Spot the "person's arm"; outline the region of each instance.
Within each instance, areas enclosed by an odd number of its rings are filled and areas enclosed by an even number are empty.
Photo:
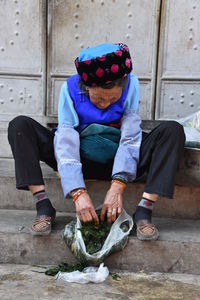
[[[68,125],[63,124],[59,125],[55,134],[54,142],[55,148],[55,156],[57,161],[58,171],[61,178],[61,183],[65,198],[73,190],[79,188],[85,188],[85,185],[82,172],[82,166],[80,160],[79,148],[80,146],[79,134],[74,128]]]
[[[137,166],[139,159],[140,148],[142,136],[142,132],[140,126],[141,120],[138,114],[133,110],[128,110],[124,115],[122,120],[121,133],[121,137],[120,142],[114,161],[112,173],[112,178],[121,180],[127,182],[133,181],[136,177],[137,170]]]
[[[124,112],[122,120],[121,129],[121,137],[119,145],[114,161],[112,174],[112,178],[115,179],[119,178],[126,182],[133,181],[136,177],[137,169],[137,165],[139,160],[140,148],[142,137],[142,131],[140,126],[141,122],[140,116],[138,115],[139,107],[139,83],[137,78],[133,75],[131,75],[131,80],[129,89],[125,103]]]
[[[63,192],[66,198],[69,193],[75,201],[76,211],[82,221],[87,222],[94,220],[98,224],[98,218],[96,214],[92,203],[90,198],[85,189],[85,184],[82,172],[82,165],[80,161],[80,142],[79,133],[73,128],[78,126],[79,122],[77,114],[74,108],[72,99],[70,97],[68,89],[66,81],[62,86],[59,99],[58,112],[58,126],[57,130],[55,134],[54,143],[55,156],[57,161],[59,176],[60,174]],[[80,190],[80,193],[75,193]]]
[[[138,114],[139,96],[139,83],[137,79],[134,75],[131,75],[131,80],[125,104],[121,127],[121,137],[119,145],[114,161],[112,175],[112,182],[110,188],[107,193],[105,198],[104,203],[101,214],[101,220],[103,221],[107,213],[108,222],[115,221],[116,218],[121,212],[123,204],[122,199],[122,194],[125,188],[128,181],[132,181],[135,179],[137,170],[137,164],[139,160],[139,155],[142,133],[140,126],[141,121]]]
[[[62,86],[59,99],[58,110],[58,125],[57,130],[55,134],[54,143],[55,156],[57,161],[58,171],[61,178],[61,182],[65,198],[73,190],[79,188],[85,188],[85,185],[82,172],[82,166],[80,160],[80,145],[79,134],[74,127],[78,126],[79,122],[78,117],[73,105],[73,102],[69,95],[68,89],[66,81]]]

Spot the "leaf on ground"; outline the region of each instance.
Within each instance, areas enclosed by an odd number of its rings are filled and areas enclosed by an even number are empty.
[[[110,273],[111,276],[113,280],[120,281],[121,280],[121,276],[119,274],[115,273]]]

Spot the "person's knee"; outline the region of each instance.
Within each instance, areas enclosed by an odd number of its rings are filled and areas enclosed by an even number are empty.
[[[24,125],[27,124],[27,120],[29,123],[30,118],[26,116],[21,115],[14,118],[14,119],[9,122],[9,124],[8,128],[24,128]]]
[[[20,132],[25,130],[27,129],[27,125],[30,121],[32,119],[26,116],[21,115],[14,118],[14,119],[9,122],[8,129],[8,139],[16,132]]]
[[[182,125],[176,121],[167,121],[163,123],[161,125],[163,129],[170,137],[176,141],[177,140],[185,141],[185,136],[184,129]]]

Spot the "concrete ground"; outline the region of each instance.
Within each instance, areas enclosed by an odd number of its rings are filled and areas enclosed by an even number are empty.
[[[46,300],[53,299],[59,300],[63,299],[72,300],[80,300],[102,300],[104,299],[109,300],[113,299],[118,300],[188,300],[200,300],[200,276],[198,275],[155,273],[146,274],[142,272],[137,273],[117,272],[121,278],[117,281],[110,276],[108,277],[106,281],[100,284],[83,284],[67,283],[63,281],[59,281],[42,273],[36,273],[44,270],[40,267],[21,265],[16,265],[2,264],[0,267],[0,299],[3,300],[40,300],[38,299]]]

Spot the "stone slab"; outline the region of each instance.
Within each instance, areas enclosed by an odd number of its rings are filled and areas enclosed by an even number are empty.
[[[176,272],[194,274],[200,274],[199,266],[200,262],[200,235],[199,231],[200,225],[200,220],[180,220],[159,218],[155,218],[154,222],[157,226],[160,232],[160,237],[158,241],[144,242],[137,240],[135,236],[130,236],[128,244],[122,251],[114,254],[106,259],[105,263],[109,268],[133,271],[164,272]],[[0,263],[41,264],[56,264],[64,261],[70,263],[75,262],[75,259],[71,252],[61,238],[61,234],[64,227],[73,217],[73,214],[65,214],[67,213],[58,214],[56,225],[51,235],[46,237],[34,237],[30,234],[28,229],[35,215],[34,211],[28,211],[0,210]]]
[[[116,281],[110,276],[101,284],[90,284],[85,285],[74,283],[69,283],[46,276],[42,273],[40,273],[43,269],[26,265],[0,265],[0,300],[31,300],[35,299],[40,300],[80,300],[78,299],[87,300],[104,300],[102,299],[111,300],[125,300],[148,300],[152,299],[157,300],[176,299],[189,300],[187,299],[199,300],[200,288],[200,276],[187,274],[173,274],[151,273],[149,274],[117,271],[117,273],[120,277],[120,280]]]

